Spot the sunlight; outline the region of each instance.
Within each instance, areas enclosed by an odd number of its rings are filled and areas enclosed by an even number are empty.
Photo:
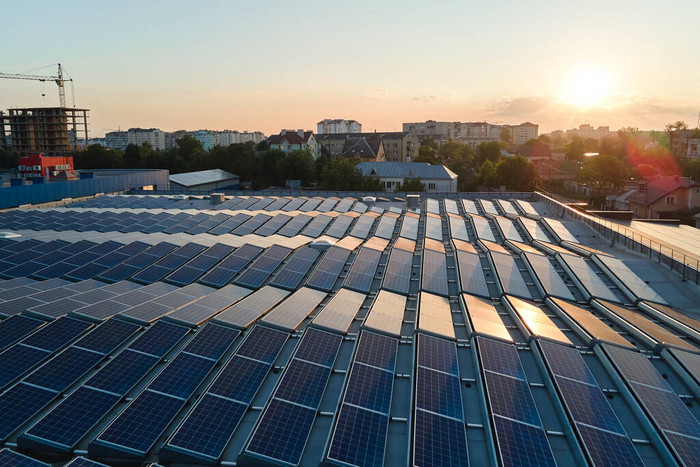
[[[598,107],[605,105],[605,100],[610,94],[610,76],[596,69],[584,69],[575,73],[571,79],[564,95],[560,96],[563,101],[580,108]]]

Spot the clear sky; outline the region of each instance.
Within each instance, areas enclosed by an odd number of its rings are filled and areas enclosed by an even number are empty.
[[[540,132],[577,127],[579,123],[660,129],[670,121],[683,120],[695,127],[700,109],[700,2],[696,0],[599,0],[377,1],[232,1],[67,1],[1,0],[3,41],[0,51],[0,73],[25,72],[60,62],[74,79],[76,106],[91,109],[91,135],[98,136],[118,127],[157,127],[165,130],[210,128],[217,129],[259,130],[269,134],[284,128],[313,129],[322,118],[346,118],[360,121],[365,131],[401,130],[402,122],[434,120],[518,123],[529,121],[540,124]],[[0,109],[58,104],[56,85],[30,81],[0,80]],[[55,66],[36,71],[51,74]]]

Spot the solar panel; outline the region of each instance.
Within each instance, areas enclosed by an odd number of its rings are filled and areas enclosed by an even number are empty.
[[[111,360],[85,383],[85,385],[120,395],[124,395],[160,361],[160,358],[152,355],[126,349]]]
[[[503,293],[531,299],[532,296],[523,277],[519,267],[511,255],[490,251],[488,255],[492,263],[494,271],[497,277],[499,287]]]
[[[62,317],[46,325],[36,332],[21,341],[23,344],[54,352],[70,342],[92,326],[92,324],[79,320],[67,317]]]
[[[494,414],[537,426],[541,426],[541,422],[528,385],[526,381],[486,371],[484,374],[485,381],[491,408]]]
[[[130,452],[145,454],[151,450],[162,433],[185,404],[184,400],[163,394],[156,393],[148,390],[141,393],[91,444],[114,446],[119,450],[126,449]]]
[[[564,400],[571,414],[571,416],[576,422],[604,429],[618,434],[625,435],[625,431],[600,388],[596,385],[591,385],[569,380],[565,378],[557,377],[556,382],[560,389]]]
[[[244,270],[235,282],[240,285],[243,285],[255,289],[259,288],[263,283],[293,250],[289,248],[278,245],[273,245],[263,252],[245,271]]]
[[[398,342],[396,339],[365,331],[361,333],[360,339],[355,357],[355,361],[376,367],[390,372],[394,371],[396,356],[398,349]]]
[[[8,448],[0,449],[0,465],[11,467],[15,466],[30,467],[48,467],[49,465],[22,454],[13,451]]]
[[[0,418],[0,441],[6,441],[10,435],[25,423],[43,407],[59,395],[55,392],[50,390],[29,385],[23,383],[19,383],[0,395],[0,411],[3,415]]]
[[[380,220],[375,231],[374,235],[381,238],[387,239],[391,239],[398,219],[396,216],[387,214],[380,217]]]
[[[349,272],[345,281],[344,286],[361,292],[368,293],[370,289],[382,252],[377,250],[366,247],[362,247],[358,253]]]
[[[307,329],[297,350],[294,358],[304,360],[324,366],[331,367],[335,359],[339,347],[342,340],[342,336],[314,329]]]
[[[376,219],[376,215],[365,214],[358,217],[356,222],[350,233],[351,236],[363,239],[366,239]]]
[[[246,328],[251,325],[264,314],[285,298],[290,292],[285,290],[273,288],[270,285],[256,291],[214,317],[213,320],[222,324],[227,324],[242,328]]]
[[[416,369],[416,407],[428,411],[453,418],[459,420],[463,418],[461,393],[459,379],[451,375],[421,367]]]
[[[276,233],[286,237],[292,237],[298,235],[300,231],[312,218],[311,216],[305,214],[301,214],[295,216]],[[295,202],[291,201],[288,206]]]
[[[413,253],[408,251],[396,249],[392,249],[384,274],[384,278],[382,288],[404,294],[408,294],[410,282],[413,258]]]
[[[28,383],[46,388],[59,392],[64,390],[92,369],[104,356],[100,354],[74,347],[70,347],[46,363],[23,380]]]
[[[272,364],[276,358],[283,345],[289,337],[288,333],[260,326],[255,326],[246,339],[241,345],[236,353],[265,363]]]
[[[331,291],[351,252],[349,250],[335,246],[331,246],[308,280],[306,285],[326,291]]]
[[[66,464],[66,466],[75,467],[108,467],[107,465],[88,459],[84,457],[77,457],[72,460]]]
[[[551,372],[555,375],[586,383],[592,385],[597,385],[596,381],[589,369],[581,357],[580,353],[576,349],[545,341],[540,341],[540,346]]]
[[[227,234],[239,226],[252,217],[252,216],[243,213],[239,213],[218,225],[210,229],[208,233],[212,235],[220,235]]]
[[[24,438],[41,442],[45,440],[49,446],[55,444],[69,448],[75,446],[105,414],[115,406],[120,400],[121,396],[85,387],[80,387],[68,397],[31,427],[20,439],[20,445]]]
[[[433,250],[424,250],[423,257],[421,288],[423,290],[445,296],[449,294],[447,279],[446,262],[446,258],[444,254]]]
[[[333,218],[327,215],[319,215],[314,218],[301,232],[300,234],[313,238],[320,236],[323,231],[333,219]]]
[[[46,322],[22,315],[14,315],[0,322],[0,351],[1,351],[25,337],[45,324]]]
[[[147,329],[145,333],[132,343],[129,348],[140,352],[159,357],[165,356],[171,349],[183,336],[189,332],[189,328],[175,324],[159,321]]]
[[[292,217],[284,214],[277,214],[275,216],[260,227],[254,232],[257,235],[264,236],[266,237],[274,234],[288,222],[292,219]]]
[[[352,465],[383,465],[384,455],[388,425],[388,416],[343,403],[338,416],[338,420],[329,449],[328,457]]]
[[[190,453],[197,453],[206,458],[218,459],[226,446],[229,440],[248,408],[247,404],[237,402],[207,394],[206,393],[183,424],[168,442],[164,449],[175,447]]]
[[[209,323],[202,328],[183,350],[186,352],[206,358],[217,360],[222,357],[225,352],[232,344],[235,339],[240,335],[239,331],[231,328],[217,325],[213,323]]]
[[[343,333],[347,332],[356,316],[366,297],[365,295],[360,293],[351,291],[347,289],[340,289],[314,318],[312,324],[326,329],[333,330]]]
[[[585,449],[591,461],[595,465],[614,465],[634,467],[643,464],[634,446],[626,435],[620,435],[591,427],[583,425],[578,425],[578,429]]]
[[[271,365],[269,364],[236,355],[230,361],[209,389],[208,393],[241,402],[247,406],[253,399],[264,379],[268,373]]]
[[[312,425],[317,411],[313,409],[301,406],[277,399],[272,399],[259,424],[256,428],[247,446],[246,451],[294,465],[299,464]]]
[[[354,220],[354,218],[350,215],[340,215],[333,220],[326,232],[326,235],[335,238],[341,238],[345,236],[348,229]]]
[[[308,246],[304,246],[293,253],[287,263],[278,271],[270,282],[270,284],[275,286],[293,290],[297,288],[316,260],[321,253],[317,250]]]
[[[306,318],[320,303],[326,297],[326,293],[304,287],[296,291],[283,302],[277,306],[262,318],[263,322],[291,331],[297,329]]]
[[[231,231],[231,234],[242,236],[247,235],[252,233],[261,226],[273,217],[266,214],[259,213],[254,216],[246,221],[242,224]]]
[[[443,240],[442,225],[441,219],[439,217],[435,217],[428,215],[425,219],[425,237],[436,240],[441,241]]]
[[[86,349],[103,354],[109,354],[140,329],[139,325],[116,319],[111,319],[96,327],[84,337],[77,341],[74,345]]]
[[[408,213],[403,217],[403,221],[400,232],[400,236],[404,238],[408,238],[413,240],[417,239],[419,220],[418,216],[412,216]]]
[[[147,268],[143,269],[132,277],[131,280],[145,284],[150,284],[162,279],[181,266],[206,249],[205,247],[192,243],[188,243],[168,255],[157,261],[152,265]]]
[[[548,465],[556,466],[545,432],[540,428],[536,427],[498,416],[493,416],[495,432],[498,443],[498,450],[501,464],[507,466],[535,465],[542,466]]]
[[[261,247],[245,244],[230,254],[200,279],[201,283],[217,287],[221,287],[225,285],[254,258],[264,250]]]
[[[215,361],[183,352],[177,355],[158,375],[149,385],[148,388],[154,391],[185,399],[189,398],[204,378],[214,366]]]
[[[422,334],[418,334],[418,365],[457,376],[458,372],[457,354],[455,344],[446,340]]]
[[[417,466],[443,466],[464,465],[468,464],[468,458],[465,429],[462,421],[456,420],[418,409],[415,411],[414,426],[413,457],[413,464]]]
[[[670,386],[649,361],[647,357],[640,353],[611,346],[605,346],[605,350],[610,357],[617,368],[628,381],[641,383],[650,386],[668,390]]]
[[[331,370],[327,367],[317,365],[294,358],[288,366],[275,394],[275,397],[299,404],[305,406],[314,408],[318,406],[321,400]]]
[[[42,349],[38,349],[30,346],[26,346],[21,343],[10,347],[0,354],[0,388],[3,388],[10,383],[50,356],[51,352]]]

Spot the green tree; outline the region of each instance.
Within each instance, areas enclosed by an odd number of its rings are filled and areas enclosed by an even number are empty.
[[[337,158],[328,166],[324,169],[320,183],[322,188],[327,190],[350,191],[383,191],[383,188],[378,178],[369,176],[364,176],[356,166],[359,162],[359,158]]]
[[[579,180],[596,188],[605,188],[618,187],[624,185],[628,177],[628,170],[622,162],[614,156],[601,154],[590,158],[584,163],[579,176]]]
[[[669,123],[665,125],[665,128],[667,132],[683,130],[685,130],[689,129],[689,127],[687,123],[683,121],[677,121],[675,122]]]
[[[438,148],[437,143],[433,140],[428,138],[422,141],[419,147],[418,156],[414,160],[414,162],[426,162],[432,164],[438,164]]]
[[[584,149],[584,143],[581,137],[574,135],[571,140],[567,146],[566,155],[567,160],[581,161],[583,159]]]
[[[501,161],[496,167],[496,181],[498,185],[504,185],[512,190],[519,191],[533,191],[536,179],[536,171],[534,166],[523,156],[514,156],[508,157]]]
[[[111,169],[124,167],[124,161],[123,152],[116,150],[112,150],[100,145],[95,144],[87,147],[86,151],[77,151],[73,153],[74,165],[76,169]]]
[[[285,158],[281,163],[282,165],[281,169],[285,179],[294,180],[301,180],[302,184],[308,185],[314,182],[316,178],[316,168],[313,156],[308,150],[304,151],[294,151],[287,154]]]
[[[425,192],[425,184],[421,182],[421,178],[404,178],[404,179],[401,185],[396,191],[405,192]]]
[[[497,185],[498,180],[497,167],[498,163],[495,163],[488,159],[483,162],[479,168],[476,178],[478,184],[482,186],[486,186],[493,187]]]
[[[483,142],[477,146],[476,153],[476,163],[481,167],[485,161],[490,161],[494,163],[499,161],[501,157],[501,148],[499,142]]]

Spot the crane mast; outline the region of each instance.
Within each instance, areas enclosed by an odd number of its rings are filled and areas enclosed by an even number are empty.
[[[58,67],[57,76],[51,76],[33,75],[25,74],[16,74],[0,73],[0,78],[13,79],[33,80],[42,82],[53,81],[58,86],[60,107],[64,108],[66,107],[65,86],[65,81],[73,81],[72,78],[65,80],[63,76],[63,71],[60,63],[59,62]]]

